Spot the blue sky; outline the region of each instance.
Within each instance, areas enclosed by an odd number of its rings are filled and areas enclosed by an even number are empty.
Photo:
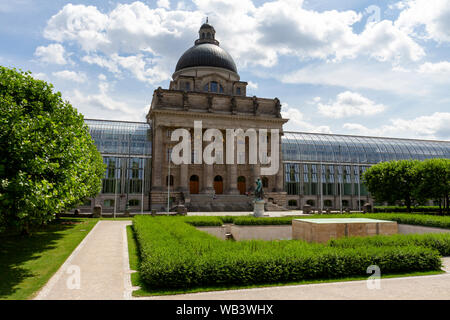
[[[232,0],[210,0],[104,1],[19,0],[11,1],[0,0],[0,65],[32,71],[35,77],[48,81],[87,118],[144,121],[155,89],[159,86],[167,89],[178,58],[193,44],[200,26],[208,15],[221,46],[233,56],[242,80],[249,82],[248,94],[268,98],[278,97],[283,105],[283,116],[290,119],[284,130],[447,140],[450,139],[450,0],[370,1]]]

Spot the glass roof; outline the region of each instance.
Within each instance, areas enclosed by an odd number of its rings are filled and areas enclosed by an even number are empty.
[[[420,140],[389,138],[342,135],[295,132],[284,132],[282,139],[283,161],[329,162],[336,163],[363,163],[374,164],[384,161],[406,159],[450,158],[450,141],[442,141]],[[111,121],[86,119],[85,121],[96,144],[99,151],[105,155],[143,156],[150,157],[152,152],[151,127],[148,123],[140,122]]]
[[[151,135],[150,126],[148,123],[116,121],[97,120],[85,119],[85,123],[88,125],[92,138],[93,138],[100,153],[115,155],[151,156],[151,152],[152,144],[149,138]]]
[[[299,161],[345,163],[363,163],[374,164],[384,161],[406,159],[416,159],[421,160],[429,158],[450,158],[450,142],[446,141],[435,141],[404,139],[339,135],[293,132],[284,132],[282,139],[283,161]]]

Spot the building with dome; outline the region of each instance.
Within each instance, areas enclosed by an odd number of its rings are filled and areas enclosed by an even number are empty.
[[[121,121],[85,120],[107,166],[101,194],[94,199],[90,199],[79,209],[90,212],[94,205],[100,204],[105,212],[123,212],[127,206],[132,211],[147,212],[151,209],[163,210],[183,202],[190,211],[252,211],[251,195],[257,178],[262,180],[267,210],[301,209],[306,203],[317,210],[360,210],[364,204],[374,202],[360,178],[363,172],[372,165],[384,161],[404,159],[450,158],[450,141],[438,141],[371,137],[283,131],[283,126],[289,119],[282,119],[280,99],[274,98],[250,97],[246,95],[247,82],[241,80],[233,58],[222,48],[216,38],[216,30],[207,22],[200,27],[199,36],[192,47],[182,54],[176,66],[168,89],[159,88],[155,90],[146,121],[141,123]],[[279,169],[273,174],[267,175],[261,174],[267,165],[251,163],[249,156],[255,151],[251,135],[236,138],[236,152],[227,154],[228,149],[214,152],[216,162],[212,164],[198,161],[202,152],[210,142],[204,140],[207,129],[215,129],[224,139],[215,142],[226,144],[227,130],[239,128],[243,130],[278,130],[281,145],[278,151]],[[191,138],[190,153],[191,163],[176,165],[170,160],[172,152],[179,142],[171,140],[172,134],[176,129],[185,129]],[[269,136],[266,141],[271,155],[274,136]],[[195,131],[194,122],[201,121],[202,131]],[[194,139],[203,139],[200,149],[195,148]],[[235,160],[232,165],[224,161],[229,155]]]

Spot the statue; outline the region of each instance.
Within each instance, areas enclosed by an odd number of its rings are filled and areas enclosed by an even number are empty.
[[[162,88],[160,87],[159,86],[157,90],[155,90],[155,91],[157,99],[157,106],[161,106],[163,102],[163,97]]]
[[[254,115],[257,115],[258,113],[259,104],[257,100],[257,97],[255,96],[254,95],[252,99],[253,103],[253,111]]]
[[[208,111],[209,112],[213,112],[213,97],[212,95],[208,95],[207,97]]]
[[[279,99],[277,98],[274,99],[275,103],[275,111],[276,117],[281,118],[281,104]]]
[[[255,196],[255,200],[263,200],[264,198],[264,194],[262,184],[262,182],[260,178],[259,177],[256,181]]]
[[[237,103],[235,98],[234,95],[231,99],[231,110],[232,114],[237,114]]]
[[[189,110],[189,106],[188,95],[187,91],[184,91],[183,94],[182,98],[183,102],[183,107],[185,111],[188,111]]]

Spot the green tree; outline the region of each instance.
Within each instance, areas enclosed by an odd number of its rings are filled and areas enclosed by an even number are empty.
[[[450,159],[428,159],[419,163],[417,172],[418,176],[418,184],[416,190],[416,199],[425,200],[431,199],[439,201],[440,212],[442,215],[442,207],[444,207],[447,213],[450,214],[449,204],[450,184]]]
[[[0,66],[0,229],[15,226],[21,229],[23,233],[29,233],[33,226],[45,224],[53,219],[55,215],[78,205],[87,197],[94,197],[100,190],[104,167],[101,156],[97,150],[82,116],[67,101],[63,101],[59,92],[55,93],[51,84],[33,78],[30,73],[7,68]]]
[[[383,201],[394,202],[400,200],[404,201],[409,213],[411,210],[411,206],[413,202],[418,182],[417,170],[418,162],[417,160],[400,160],[396,161],[383,162],[373,166],[366,171],[363,176],[363,179],[369,191],[377,201]]]

